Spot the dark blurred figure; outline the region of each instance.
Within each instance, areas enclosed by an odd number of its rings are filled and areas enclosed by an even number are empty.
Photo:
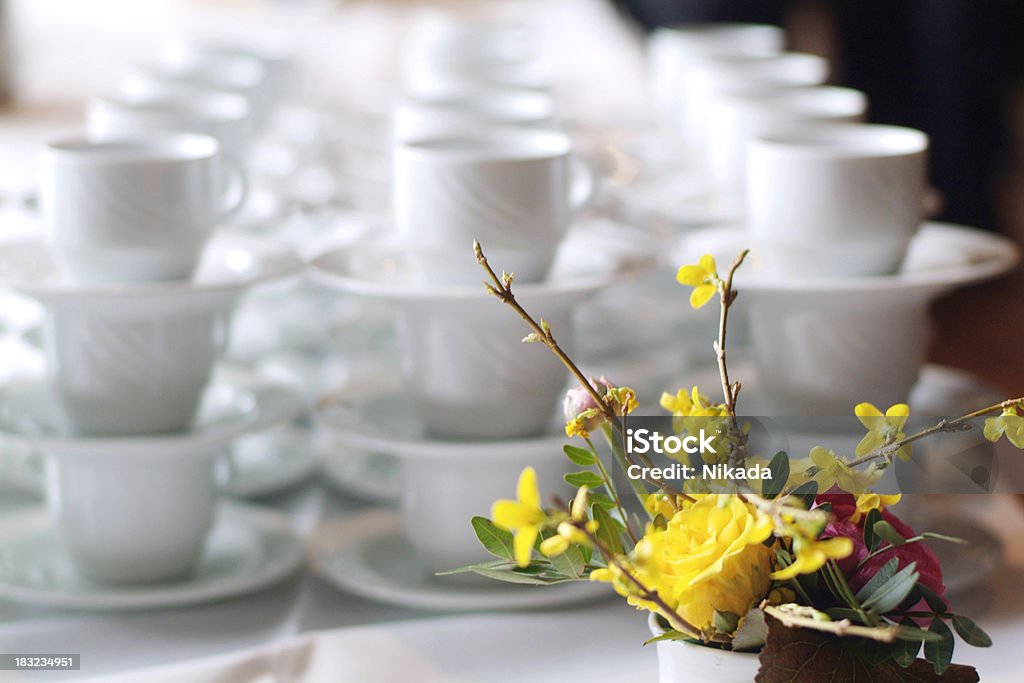
[[[829,16],[836,41],[834,80],[868,93],[871,121],[909,126],[926,131],[932,139],[932,182],[945,196],[943,220],[990,228],[997,227],[996,192],[1012,154],[1010,102],[1024,70],[1024,0],[614,0],[645,29],[688,22],[737,21],[788,24],[800,13],[811,11]]]

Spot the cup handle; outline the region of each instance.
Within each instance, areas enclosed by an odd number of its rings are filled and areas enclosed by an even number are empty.
[[[243,207],[249,192],[249,185],[248,178],[240,163],[232,158],[225,157],[222,159],[229,177],[227,185],[222,195],[223,205],[218,223],[226,221],[233,217]]]
[[[593,166],[582,158],[573,156],[570,170],[570,190],[569,194],[570,206],[574,216],[578,216],[591,206],[596,196],[597,182],[597,174]]]

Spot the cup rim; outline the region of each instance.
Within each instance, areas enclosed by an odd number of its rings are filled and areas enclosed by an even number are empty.
[[[883,124],[849,123],[820,123],[793,130],[773,131],[755,136],[751,143],[751,154],[769,153],[778,156],[789,156],[812,159],[831,160],[876,159],[914,157],[924,155],[930,147],[928,135],[922,131],[908,127]]]
[[[859,90],[841,86],[821,85],[819,86],[800,86],[784,88],[765,87],[758,91],[720,94],[718,98],[724,106],[760,113],[775,113],[812,118],[861,116],[866,113],[869,103],[866,94]]]
[[[136,65],[128,68],[125,73],[127,78],[148,81],[163,81],[177,84],[202,86],[211,89],[242,93],[254,92],[264,86],[268,77],[268,68],[257,59],[239,56],[220,58],[220,66],[215,68],[205,65],[183,63],[179,64],[172,63]]]
[[[395,156],[403,156],[440,163],[511,163],[550,160],[569,157],[573,151],[573,142],[567,133],[554,129],[506,126],[493,126],[481,125],[462,133],[438,134],[415,137],[397,144]],[[465,148],[439,147],[451,143],[466,144]],[[522,148],[516,149],[518,143]]]
[[[692,40],[698,42],[705,40],[732,40],[744,35],[760,34],[776,36],[782,39],[784,35],[784,29],[780,26],[768,23],[746,22],[709,21],[693,23],[679,23],[657,28],[654,35],[671,36],[680,41]]]
[[[139,135],[97,140],[84,135],[51,141],[44,145],[44,153],[51,161],[66,165],[81,166],[131,166],[182,163],[188,163],[214,159],[220,152],[220,145],[216,138],[203,134],[162,132],[143,136]]]
[[[829,73],[829,63],[827,59],[815,54],[799,52],[781,52],[776,54],[755,55],[733,54],[719,55],[715,54],[699,56],[694,62],[692,68],[697,72],[711,77],[710,85],[713,91],[723,90],[727,92],[730,87],[737,87],[737,80],[741,85],[747,82],[769,86],[810,86],[823,84]]]
[[[400,97],[399,103],[414,109],[421,109],[457,114],[465,113],[471,116],[482,115],[493,121],[541,121],[551,119],[555,113],[555,106],[550,94],[543,91],[520,88],[485,85],[478,88],[451,88],[449,92],[440,92],[433,94],[407,92]]]
[[[180,120],[185,118],[202,120],[203,122],[226,123],[243,122],[251,116],[251,106],[249,100],[243,96],[232,92],[210,89],[205,91],[201,90],[187,97],[181,97],[168,94],[136,95],[128,95],[117,97],[96,97],[91,99],[88,106],[90,111],[99,108],[121,112],[129,112]]]

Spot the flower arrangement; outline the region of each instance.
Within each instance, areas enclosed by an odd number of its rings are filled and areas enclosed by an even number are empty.
[[[865,402],[854,410],[867,431],[851,458],[817,446],[802,460],[780,452],[767,461],[750,452],[746,427],[736,411],[742,385],[729,377],[726,340],[729,312],[738,294],[732,282],[747,253],[740,253],[723,278],[710,254],[678,270],[678,282],[692,288],[690,304],[699,309],[717,296],[720,306],[718,337],[714,345],[724,402],[714,403],[697,387],[662,396],[661,406],[673,415],[673,429],[681,433],[700,428],[713,431],[722,445],[711,458],[734,465],[761,464],[771,475],[759,481],[696,479],[675,485],[652,475],[651,460],[625,447],[625,423],[638,406],[635,393],[604,378],[588,380],[560,347],[546,321],[534,319],[515,299],[512,274],[497,275],[476,243],[476,258],[488,275],[487,291],[519,314],[531,329],[523,342],[544,344],[564,363],[580,385],[565,396],[566,434],[578,442],[564,447],[565,456],[580,469],[564,476],[576,496],[544,505],[531,467],[520,473],[516,499],[496,501],[490,519],[475,517],[471,523],[481,543],[497,559],[459,570],[517,583],[548,584],[579,580],[606,582],[633,607],[654,613],[663,633],[652,640],[680,640],[726,651],[759,653],[758,682],[806,680],[977,681],[975,669],[951,663],[955,633],[969,645],[986,648],[992,641],[970,618],[953,612],[946,596],[938,559],[923,541],[962,542],[954,538],[915,532],[891,511],[901,496],[873,493],[871,487],[894,460],[909,457],[913,443],[936,433],[971,429],[973,419],[985,417],[984,436],[992,442],[1006,436],[1016,447],[1024,447],[1024,399],[1010,400],[906,435],[909,407],[900,403],[883,411]],[[618,467],[646,473],[628,480],[637,501],[630,505],[590,437],[601,432]]]

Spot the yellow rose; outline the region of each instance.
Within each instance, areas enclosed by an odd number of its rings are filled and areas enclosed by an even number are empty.
[[[656,590],[660,598],[690,624],[703,631],[712,628],[715,610],[743,615],[767,595],[770,584],[772,550],[762,543],[772,534],[771,520],[758,514],[750,505],[734,495],[705,495],[673,515],[664,531],[650,527],[630,560],[637,578],[648,587]],[[655,605],[638,597],[618,572],[611,571],[594,578],[609,580],[637,607],[655,611]]]

